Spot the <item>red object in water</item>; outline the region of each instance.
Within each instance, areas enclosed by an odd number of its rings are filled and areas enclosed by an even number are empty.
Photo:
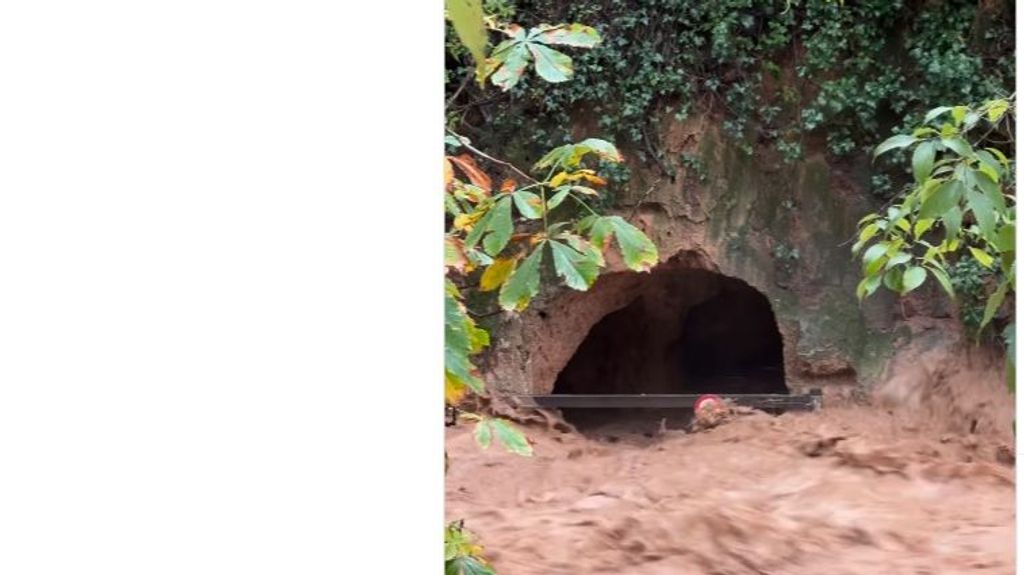
[[[699,396],[694,405],[694,410],[699,411],[706,406],[713,407],[721,406],[723,403],[722,399],[716,395],[710,394],[706,394]]]

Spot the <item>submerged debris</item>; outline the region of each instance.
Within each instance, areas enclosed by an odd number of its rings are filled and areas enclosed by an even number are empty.
[[[717,398],[711,400],[698,402],[691,427],[691,432],[697,432],[714,428],[741,416],[745,416],[763,412],[752,408],[736,405],[732,400]]]

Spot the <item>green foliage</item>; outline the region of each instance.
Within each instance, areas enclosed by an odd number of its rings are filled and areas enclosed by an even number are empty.
[[[870,185],[870,193],[875,197],[887,200],[891,198],[894,193],[894,190],[892,180],[889,175],[882,173],[877,173],[872,175]]]
[[[445,307],[445,398],[450,403],[457,403],[467,388],[479,394],[484,393],[484,387],[470,358],[489,344],[489,334],[476,326],[474,320],[468,315],[464,306],[460,300],[461,295],[450,280],[446,280]]]
[[[462,43],[470,52],[475,60],[478,78],[482,80],[486,62],[487,33],[484,21],[484,15],[480,0],[446,0],[445,4],[449,18]]]
[[[505,420],[471,413],[463,413],[462,418],[475,421],[474,438],[483,449],[489,448],[494,438],[507,450],[512,453],[530,457],[533,453],[532,447],[524,434]]]
[[[680,160],[683,165],[695,178],[695,179],[701,183],[706,183],[708,178],[708,172],[707,167],[700,157],[692,154],[682,154]]]
[[[628,268],[635,271],[646,271],[658,262],[657,248],[640,230],[619,216],[599,216],[592,205],[600,195],[596,188],[608,183],[585,165],[587,161],[622,162],[622,156],[615,146],[604,140],[590,138],[577,143],[560,146],[548,152],[533,165],[534,171],[547,173],[542,180],[532,179],[522,185],[508,178],[500,192],[491,194],[490,180],[468,156],[449,156],[447,160],[457,165],[471,182],[465,182],[455,177],[452,168],[446,204],[453,223],[447,239],[453,254],[462,254],[469,265],[455,271],[472,271],[472,262],[487,266],[478,283],[482,291],[499,290],[498,304],[505,310],[523,311],[539,292],[543,268],[550,261],[555,274],[567,287],[583,291],[589,289],[606,263],[603,254],[614,240]],[[557,222],[550,215],[556,208],[562,216]],[[457,141],[468,147],[468,140],[459,136]],[[449,260],[456,263],[462,260],[454,256]]]
[[[445,575],[496,575],[482,555],[483,549],[474,542],[474,537],[471,532],[464,528],[461,521],[449,523],[445,529]]]
[[[493,84],[507,91],[518,83],[528,65],[533,61],[537,75],[551,83],[565,82],[571,78],[573,73],[572,59],[563,53],[551,48],[552,44],[583,48],[591,48],[599,44],[600,38],[595,29],[579,24],[562,24],[557,26],[543,25],[532,28],[527,33],[523,28],[516,25],[510,26],[503,31],[510,37],[495,48],[488,63],[488,70]]]
[[[904,296],[922,285],[929,272],[952,298],[960,294],[963,323],[982,331],[991,321],[1009,293],[1013,293],[1015,284],[1015,198],[1013,194],[1013,164],[997,143],[1012,143],[1014,107],[1011,100],[995,99],[978,106],[947,106],[933,109],[924,116],[924,123],[909,134],[892,135],[875,149],[875,157],[898,150],[910,151],[914,182],[898,204],[889,207],[883,212],[862,218],[854,254],[863,251],[863,278],[857,289],[858,299],[874,293],[881,285]],[[984,305],[978,312],[982,292],[987,293]]]
[[[477,268],[485,268],[478,279],[480,292],[498,291],[498,304],[506,310],[522,311],[539,292],[545,253],[550,252],[555,275],[571,289],[586,290],[593,284],[605,262],[603,254],[613,236],[629,269],[646,270],[658,262],[657,248],[642,232],[618,216],[600,217],[589,204],[601,194],[593,188],[608,184],[587,162],[595,162],[597,166],[622,163],[623,157],[611,142],[594,138],[556,147],[539,159],[532,169],[547,174],[540,180],[473,147],[469,139],[450,130],[445,139],[444,182],[447,231],[445,237],[446,290],[445,299],[445,398],[447,404],[457,404],[468,390],[481,395],[486,391],[471,358],[489,344],[489,334],[478,327],[463,304],[461,291],[451,278],[467,279]],[[531,58],[540,78],[553,83],[568,80],[572,73],[572,60],[547,46],[554,45],[589,48],[599,44],[597,31],[581,24],[541,25],[526,31],[514,24],[501,28],[511,39],[499,44],[477,74],[479,81],[489,76],[494,84],[506,90],[517,84]],[[494,20],[483,17],[478,0],[449,0],[447,12],[460,36],[481,63],[479,28],[485,25],[495,28]],[[494,437],[511,452],[529,457],[533,451],[525,436],[507,421],[474,414],[463,414],[477,421],[475,440],[486,449]],[[506,177],[496,191],[492,177],[477,165],[474,155],[505,167],[523,183]],[[548,214],[557,209],[562,216],[556,222]],[[471,570],[473,560],[462,558],[457,561],[468,564]],[[449,45],[456,56],[462,45]],[[586,218],[580,218],[579,207],[586,211]],[[590,229],[590,239],[581,236]]]
[[[788,261],[797,261],[800,257],[798,248],[790,247],[784,244],[778,244],[772,249],[772,254],[775,259],[785,262]]]
[[[531,253],[518,268],[514,267],[506,282],[502,285],[499,295],[499,302],[503,309],[520,311],[526,308],[531,300],[539,293],[540,275],[540,268],[543,258],[543,250],[538,248]]]
[[[510,156],[531,157],[569,140],[571,122],[584,110],[594,121],[600,137],[629,146],[643,162],[667,161],[659,140],[658,122],[664,118],[686,119],[706,107],[723,112],[723,128],[749,153],[757,143],[772,143],[786,161],[801,158],[805,134],[824,139],[832,155],[850,155],[885,137],[894,123],[900,131],[910,126],[933,101],[977,101],[992,94],[1007,94],[1014,88],[1012,5],[958,1],[920,3],[901,0],[872,0],[843,4],[821,0],[788,3],[745,0],[586,0],[569,3],[552,0],[518,0],[514,12],[538,21],[588,22],[606,40],[574,58],[575,82],[553,84],[531,77],[516,84],[505,98],[491,98],[467,89],[458,100],[459,122],[487,127],[480,144]],[[447,89],[453,95],[462,76],[455,74]],[[462,58],[452,68],[468,67],[471,62]],[[878,192],[887,198],[893,191],[880,188]]]
[[[948,273],[951,284],[957,300],[961,322],[972,331],[978,331],[981,327],[982,320],[986,303],[986,286],[991,283],[993,275],[991,271],[981,266],[973,256],[966,253],[949,266]]]
[[[537,75],[551,83],[565,82],[573,76],[573,62],[569,56],[551,47],[558,46],[581,48],[592,48],[600,42],[600,35],[592,28],[578,23],[552,25],[542,24],[527,31],[517,24],[498,25],[498,18],[510,18],[516,9],[504,2],[473,0],[446,0],[447,15],[459,42],[447,41],[448,51],[455,57],[464,57],[467,51],[471,54],[478,83],[482,88],[487,78],[503,90],[508,90],[517,84],[532,61]],[[489,42],[488,28],[502,33],[508,37],[487,54]],[[446,82],[454,79],[451,68],[446,66]],[[491,12],[485,17],[485,9]]]
[[[484,0],[483,7],[485,13],[498,21],[512,21],[516,14],[516,9],[513,0]]]
[[[627,267],[635,271],[646,271],[658,263],[658,254],[655,246],[643,233],[619,216],[608,216],[587,221],[584,226],[590,228],[590,241],[601,250],[608,246],[613,236],[618,244]]]

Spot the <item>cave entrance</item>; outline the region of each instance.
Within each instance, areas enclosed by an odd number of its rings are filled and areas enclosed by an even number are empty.
[[[782,394],[789,393],[785,380],[782,339],[769,301],[763,294],[741,280],[706,270],[678,269],[655,270],[637,291],[637,295],[625,306],[608,314],[594,325],[557,378],[553,393],[558,394]],[[586,421],[604,422],[625,416],[650,420],[652,416],[660,420],[666,414],[647,411],[602,409],[567,409],[564,416],[578,426]],[[680,415],[677,410],[672,419],[678,422]]]

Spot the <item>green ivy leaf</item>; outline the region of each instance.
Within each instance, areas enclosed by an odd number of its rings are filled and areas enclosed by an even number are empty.
[[[989,152],[999,160],[1002,165],[1004,169],[1009,169],[1010,163],[1009,159],[1001,151],[996,148],[985,148],[985,151]]]
[[[996,249],[1003,253],[1015,251],[1015,222],[1008,222],[1000,227],[1000,228],[995,235],[995,241],[992,242]]]
[[[872,213],[865,216],[859,220],[858,225],[859,227],[867,222],[872,221],[881,217],[878,213]]]
[[[1008,282],[1002,282],[993,294],[988,298],[982,319],[979,326],[979,331],[983,329],[992,319],[998,309],[1003,303],[1008,287]]]
[[[524,456],[532,456],[533,452],[532,448],[525,436],[509,422],[502,419],[491,419],[490,421],[497,439],[507,450],[513,453]]]
[[[995,214],[991,200],[985,195],[972,190],[968,190],[967,195],[967,203],[977,222],[983,236],[986,240],[990,241],[994,240]]]
[[[981,114],[976,111],[971,111],[966,114],[963,124],[963,131],[966,132],[974,128],[977,123],[981,118]]]
[[[520,311],[526,308],[539,291],[540,275],[540,267],[543,257],[545,242],[541,242],[503,285],[499,293],[499,304],[503,309]]]
[[[936,152],[934,143],[930,141],[925,141],[916,147],[912,159],[912,166],[915,179],[920,183],[925,182],[931,173],[933,166]]]
[[[586,291],[594,282],[598,276],[599,270],[597,262],[563,243],[552,240],[548,242],[551,248],[556,273],[563,278],[568,287],[581,291]]]
[[[946,137],[941,139],[942,144],[949,149],[964,157],[970,157],[973,155],[973,151],[969,144],[961,137]]]
[[[887,242],[880,242],[873,245],[867,249],[863,256],[864,274],[868,276],[873,275],[879,271],[885,263],[885,255],[889,245]]]
[[[960,105],[952,108],[951,112],[951,116],[955,124],[955,125],[959,126],[963,121],[969,110],[967,106]]]
[[[986,112],[988,120],[992,123],[998,122],[1009,108],[1009,101],[1000,99],[989,103]]]
[[[935,220],[930,218],[925,218],[923,219],[919,219],[915,222],[914,227],[914,236],[915,240],[920,239],[921,236],[931,228]]]
[[[864,277],[859,283],[856,290],[856,295],[861,302],[865,297],[874,293],[881,284],[882,278],[880,275],[871,275],[873,276]]]
[[[890,150],[904,148],[918,141],[918,138],[908,135],[895,135],[886,140],[875,149],[874,156],[876,158],[883,153]]]
[[[912,291],[923,284],[927,276],[926,270],[924,268],[917,266],[910,266],[903,272],[902,281],[902,288],[901,295],[904,295]]]
[[[936,265],[928,266],[929,270],[946,292],[951,299],[956,299],[955,291],[947,272],[942,268]]]
[[[977,153],[978,157],[981,161],[978,166],[978,170],[980,173],[985,175],[991,184],[998,185],[1000,180],[999,165],[997,160],[989,153],[983,150]]]
[[[958,180],[949,180],[938,186],[933,193],[924,199],[919,214],[919,218],[934,218],[942,216],[958,204],[963,194],[964,186],[962,182]]]
[[[910,261],[913,257],[909,253],[900,251],[890,257],[885,265],[885,269],[891,269],[896,266],[901,265],[905,263]]]
[[[1005,200],[1001,189],[997,182],[998,176],[991,167],[984,164],[979,164],[979,169],[970,172],[972,181],[985,195],[998,212],[1005,212],[1006,208]]]
[[[925,115],[924,119],[924,123],[927,123],[952,109],[950,106],[941,106],[931,110]]]
[[[994,262],[994,260],[991,255],[984,251],[974,247],[969,247],[969,251],[980,264],[987,269],[991,269]]]
[[[963,213],[960,209],[951,209],[945,213],[942,217],[943,224],[946,230],[946,241],[953,241],[957,236],[960,233]]]
[[[883,276],[883,284],[889,289],[894,292],[902,294],[902,289],[903,273],[900,269],[894,268],[888,270]]]
[[[858,241],[862,243],[875,236],[878,232],[880,228],[876,223],[871,223],[863,228],[859,234]]]

